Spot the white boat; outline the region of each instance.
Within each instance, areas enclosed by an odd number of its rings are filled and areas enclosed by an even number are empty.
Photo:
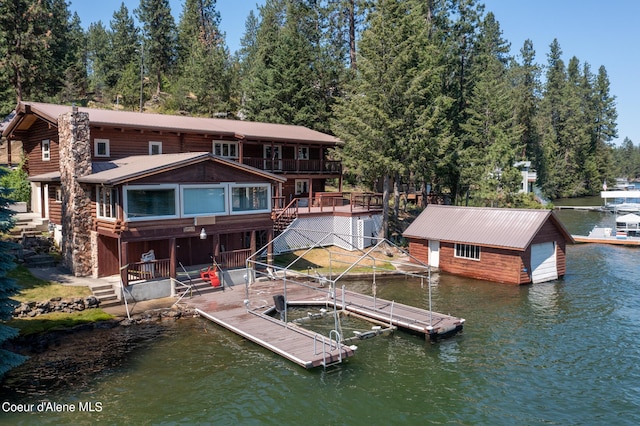
[[[612,244],[627,245],[640,245],[640,216],[632,213],[620,216],[617,216],[615,222],[615,229],[611,227],[601,227],[597,226],[586,236],[574,235],[573,237],[576,242],[584,242]]]
[[[616,213],[640,213],[640,190],[618,190],[614,191],[601,191],[601,197],[604,201],[604,209]]]

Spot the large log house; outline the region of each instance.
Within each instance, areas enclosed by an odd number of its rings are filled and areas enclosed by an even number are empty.
[[[177,265],[196,265],[210,262],[210,254],[227,267],[242,266],[246,257],[273,237],[272,207],[277,204],[283,206],[296,197],[309,197],[324,192],[328,179],[334,179],[341,188],[341,162],[331,159],[331,150],[341,144],[337,138],[304,127],[220,119],[200,118],[83,108],[21,101],[16,107],[15,114],[1,131],[8,141],[20,140],[27,160],[27,169],[32,188],[31,210],[48,219],[60,243],[65,263],[75,275],[101,277],[120,273],[125,286],[132,277],[128,274],[140,263],[142,254],[154,250],[155,257],[154,274],[175,278]]]

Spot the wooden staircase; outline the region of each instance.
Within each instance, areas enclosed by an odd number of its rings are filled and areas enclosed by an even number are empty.
[[[289,226],[298,216],[298,199],[296,198],[291,201],[287,206],[280,210],[275,210],[272,215],[274,223],[274,232],[275,236],[279,235],[286,230]]]

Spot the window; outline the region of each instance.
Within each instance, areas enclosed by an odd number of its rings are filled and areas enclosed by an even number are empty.
[[[109,140],[105,139],[95,139],[94,142],[94,156],[97,157],[109,157],[110,155],[110,151]]]
[[[47,139],[46,140],[42,140],[41,144],[42,160],[45,161],[49,161],[50,159],[50,141],[51,140]]]
[[[232,212],[235,213],[241,212],[243,213],[250,212],[254,213],[259,212],[270,212],[270,186],[267,184],[257,185],[238,185],[232,186],[232,198],[231,202]]]
[[[309,158],[309,147],[304,146],[298,148],[298,154],[297,158],[300,160],[308,160]]]
[[[96,202],[97,217],[104,218],[113,219],[117,218],[118,192],[116,188],[110,187],[97,186],[96,193],[97,193]]]
[[[59,187],[55,189],[55,202],[60,203],[62,202],[62,191],[60,187]]]
[[[177,185],[169,185],[145,186],[141,185],[125,187],[124,204],[125,213],[128,220],[146,220],[156,218],[173,218],[178,217]]]
[[[455,257],[476,260],[480,260],[480,246],[473,245],[467,244],[463,244],[455,243]]]
[[[158,155],[162,154],[162,142],[153,141],[149,141],[149,155]]]
[[[237,143],[233,142],[214,142],[213,153],[217,156],[232,158],[238,158],[238,147]]]
[[[279,145],[270,146],[272,145],[264,145],[264,170],[282,170],[282,147]]]
[[[216,185],[209,185],[197,186],[193,186],[185,186],[181,187],[182,195],[182,214],[186,216],[211,215],[218,214],[227,214],[226,190],[226,186]]]
[[[296,179],[295,182],[295,193],[296,195],[303,194],[307,194],[309,191],[309,181],[306,179]]]

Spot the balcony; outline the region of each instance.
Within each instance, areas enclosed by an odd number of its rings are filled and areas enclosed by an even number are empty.
[[[342,173],[342,166],[341,161],[329,160],[271,159],[249,157],[243,158],[243,164],[248,165],[261,170],[277,173],[291,173],[314,174],[327,174],[338,175]]]

